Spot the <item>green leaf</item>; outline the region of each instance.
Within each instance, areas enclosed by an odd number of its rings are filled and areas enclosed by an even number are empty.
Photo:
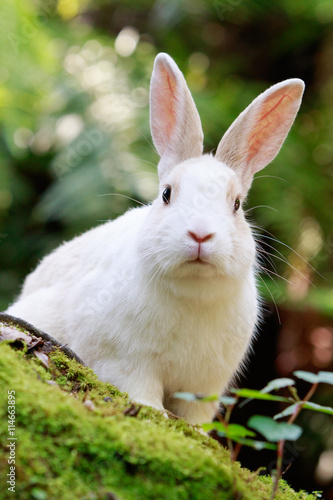
[[[331,415],[333,415],[333,409],[332,407],[324,406],[311,402],[307,402],[303,407],[303,408],[308,409],[319,412],[324,413]]]
[[[305,371],[296,371],[292,373],[294,374],[293,375],[300,379],[308,382],[312,384],[319,382],[318,376],[315,374],[311,372]]]
[[[254,432],[241,425],[237,424],[232,424],[226,425],[222,422],[210,422],[212,423],[203,424],[202,427],[205,431],[216,430],[220,436],[229,438],[237,441],[237,438],[250,436],[252,437],[256,436]]]
[[[290,386],[292,386],[296,383],[293,379],[287,378],[280,378],[270,381],[260,392],[264,393],[268,393],[272,391],[272,390],[276,390],[282,388]]]
[[[320,371],[318,374],[319,382],[325,383],[333,385],[333,372]]]
[[[197,401],[197,398],[195,394],[187,392],[177,392],[173,394],[173,397],[181,399],[186,401],[191,402]]]
[[[290,402],[290,399],[284,397],[272,395],[270,394],[264,393],[260,391],[249,389],[231,389],[231,392],[235,393],[238,396],[244,398],[256,399],[260,400],[275,401],[286,402]]]
[[[227,406],[232,405],[237,403],[237,399],[232,397],[227,396],[223,396],[219,398],[219,402],[220,402],[225,406]]]
[[[306,381],[313,384],[316,383],[327,383],[333,385],[333,372],[320,371],[317,375],[311,372],[305,371],[297,371],[293,373],[296,377]]]
[[[206,423],[202,424],[202,427],[204,431],[205,431],[215,430],[222,433],[225,432],[226,428],[226,426],[221,422],[209,422],[211,423]]]
[[[255,433],[252,431],[241,425],[237,424],[229,424],[227,428],[226,437],[228,437],[232,439],[242,437],[248,437],[246,436],[254,437]]]
[[[196,397],[198,401],[206,402],[210,402],[219,401],[219,396],[215,394],[210,395],[206,396],[202,396],[198,394],[195,394]]]
[[[198,393],[196,394],[188,392],[178,392],[173,394],[173,397],[180,399],[182,399],[189,402],[198,402],[196,401],[204,402],[208,402],[219,401],[219,396],[217,395],[212,395],[206,396]]]
[[[303,409],[307,409],[327,414],[332,415],[333,415],[333,409],[332,407],[324,406],[311,402],[305,402],[303,405],[301,401],[300,403],[295,404],[288,407],[280,413],[274,416],[273,418],[276,419],[282,418],[286,416],[292,415],[297,408],[297,407],[301,405]]]
[[[292,405],[291,405],[286,408],[281,412],[273,417],[274,419],[274,420],[285,417],[286,416],[292,415],[296,410],[299,405],[299,403],[297,403]]]
[[[259,451],[265,449],[275,450],[277,449],[277,445],[272,443],[261,441],[244,438],[240,438],[236,441],[243,445],[251,447]]]
[[[251,427],[262,434],[268,441],[277,442],[283,440],[289,440],[293,441],[299,438],[302,433],[302,428],[296,425],[283,422],[282,423],[278,423],[270,417],[258,415],[254,415],[248,422],[248,426]]]
[[[32,489],[31,494],[32,498],[36,500],[47,500],[48,495],[44,490],[35,487],[35,488]]]
[[[291,386],[290,388],[289,386],[289,389],[295,401],[298,401],[299,399],[297,390],[295,386]]]

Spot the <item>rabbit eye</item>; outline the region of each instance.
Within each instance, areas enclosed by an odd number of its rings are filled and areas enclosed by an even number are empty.
[[[240,207],[240,200],[238,197],[235,201],[234,206],[234,212],[238,211],[238,210]]]
[[[163,191],[162,196],[163,201],[165,204],[169,204],[170,200],[171,192],[171,187],[169,186]]]

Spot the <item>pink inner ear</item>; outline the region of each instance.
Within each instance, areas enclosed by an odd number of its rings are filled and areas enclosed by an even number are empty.
[[[173,74],[165,66],[161,66],[159,73],[158,84],[155,88],[155,117],[156,121],[154,125],[155,136],[158,142],[162,147],[165,150],[173,134],[176,125],[177,115],[177,105],[178,101],[177,88],[177,81]]]
[[[270,161],[267,157],[272,156],[274,157],[277,152],[275,147],[276,139],[280,140],[282,145],[284,137],[288,132],[294,118],[293,107],[294,97],[292,93],[293,88],[289,88],[289,94],[284,87],[267,98],[261,106],[256,118],[256,124],[249,139],[249,145],[247,159],[249,163],[257,156],[261,154],[265,155],[265,162]]]

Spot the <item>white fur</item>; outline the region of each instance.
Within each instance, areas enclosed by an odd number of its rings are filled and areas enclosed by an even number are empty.
[[[274,86],[255,100],[255,111],[249,106],[227,133],[227,140],[220,143],[217,157],[202,155],[202,131],[199,117],[183,76],[172,59],[164,53],[156,57],[151,86],[151,126],[154,143],[161,156],[159,167],[160,193],[152,205],[130,210],[116,220],[97,227],[65,244],[43,259],[34,272],[27,277],[18,300],[6,312],[24,318],[70,346],[97,374],[102,380],[109,381],[138,401],[162,410],[167,409],[193,423],[209,422],[217,408],[210,403],[189,403],[173,397],[173,393],[184,391],[209,394],[222,392],[241,364],[251,342],[258,318],[258,301],[255,280],[255,243],[241,208],[235,213],[234,206],[236,198],[244,199],[254,172],[266,165],[279,150],[297,112],[304,87],[300,80],[291,80]],[[163,202],[162,194],[167,185],[172,187],[170,203]],[[288,99],[274,99],[275,94],[288,93]]]

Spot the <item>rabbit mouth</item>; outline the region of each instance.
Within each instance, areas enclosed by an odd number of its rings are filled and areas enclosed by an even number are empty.
[[[187,261],[190,263],[204,265],[209,265],[210,263],[203,260],[198,256],[196,259],[191,260]]]
[[[203,260],[200,256],[195,258],[190,258],[184,261],[183,261],[182,265],[178,268],[179,276],[181,278],[205,278],[205,279],[216,276],[218,272],[216,265],[209,261]]]
[[[198,248],[192,248],[187,252],[186,259],[186,263],[192,264],[193,265],[195,264],[203,266],[208,266],[208,265],[212,266],[212,257],[211,252],[207,251],[209,249],[202,248],[199,244]]]
[[[212,263],[208,261],[203,259],[201,256],[197,256],[196,258],[186,260],[185,263],[185,264],[189,265],[194,266],[198,265],[203,267],[206,266],[213,267]]]

